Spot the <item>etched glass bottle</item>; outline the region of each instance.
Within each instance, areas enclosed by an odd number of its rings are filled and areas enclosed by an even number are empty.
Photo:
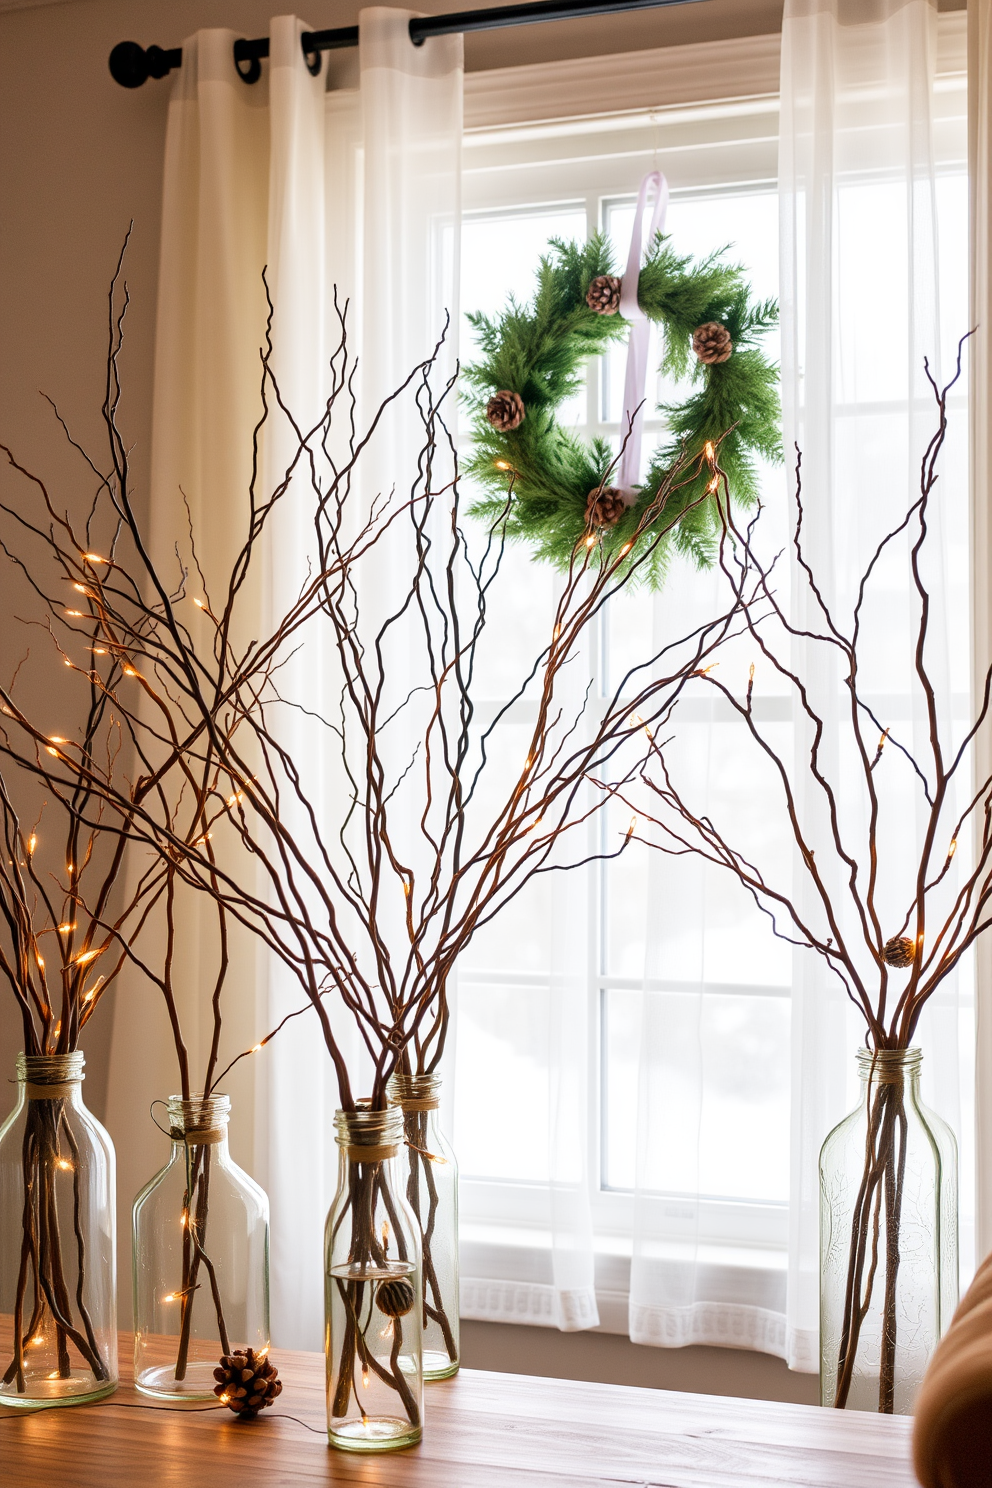
[[[861,1050],[857,1053],[861,1088],[859,1104],[828,1136],[820,1152],[820,1306],[821,1400],[823,1405],[909,1414],[927,1365],[958,1301],[957,1149],[953,1132],[920,1101],[920,1050]]]
[[[419,1226],[405,1199],[397,1160],[403,1140],[403,1112],[392,1106],[386,1110],[337,1111],[335,1121],[339,1155],[339,1184],[325,1227],[325,1335],[328,1437],[332,1446],[353,1452],[377,1452],[410,1446],[421,1439],[423,1410],[421,1335],[422,1303]]]
[[[196,1095],[187,1101],[175,1095],[167,1103],[172,1150],[168,1163],[137,1196],[133,1209],[134,1380],[144,1394],[173,1399],[212,1399],[220,1358],[246,1346],[262,1352],[269,1346],[269,1207],[265,1192],[232,1160],[228,1148],[229,1097]]]
[[[81,1090],[85,1055],[78,1051],[61,1055],[19,1055],[17,1061],[17,1105],[0,1130],[0,1404],[31,1407],[79,1404],[111,1394],[118,1383],[116,1297],[116,1196],[114,1148],[106,1131],[84,1106]]]
[[[395,1075],[389,1082],[389,1098],[403,1111],[405,1147],[401,1162],[405,1167],[405,1195],[420,1225],[423,1281],[423,1362],[425,1382],[447,1378],[458,1372],[459,1357],[458,1168],[453,1152],[439,1125],[441,1079],[436,1075]]]

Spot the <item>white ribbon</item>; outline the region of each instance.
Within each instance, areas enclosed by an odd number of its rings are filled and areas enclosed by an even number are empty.
[[[623,278],[619,308],[621,314],[631,322],[627,353],[621,438],[626,440],[617,471],[617,488],[628,506],[635,500],[639,477],[650,326],[638,303],[638,283],[644,245],[642,227],[649,189],[654,186],[656,195],[647,242],[648,249],[652,245],[658,232],[663,231],[669,196],[668,182],[660,170],[645,174],[640,186],[625,274]]]

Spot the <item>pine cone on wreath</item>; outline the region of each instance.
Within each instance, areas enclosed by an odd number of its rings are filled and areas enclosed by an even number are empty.
[[[598,314],[614,316],[619,310],[622,287],[622,279],[611,275],[599,275],[592,280],[586,294],[586,302],[590,309]]]
[[[519,427],[526,415],[525,404],[518,393],[507,390],[500,390],[488,402],[486,412],[489,423],[499,432],[509,432]]]
[[[213,1391],[225,1405],[241,1418],[254,1419],[264,1407],[270,1406],[282,1390],[282,1384],[277,1377],[277,1370],[265,1356],[249,1348],[223,1356],[213,1375],[218,1382]]]
[[[916,943],[914,939],[904,936],[894,936],[885,943],[882,953],[883,959],[888,965],[899,968],[907,968],[914,962],[916,951]]]
[[[626,504],[620,492],[615,489],[598,486],[590,491],[587,501],[585,515],[586,527],[592,530],[609,528],[615,525],[626,509]]]
[[[707,365],[714,365],[726,362],[731,356],[733,349],[733,342],[725,326],[715,322],[708,322],[696,328],[692,337],[692,348],[699,361]]]

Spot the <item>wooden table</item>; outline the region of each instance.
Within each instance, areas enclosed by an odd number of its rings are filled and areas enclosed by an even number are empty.
[[[909,1463],[910,1419],[828,1411],[806,1406],[464,1370],[455,1379],[427,1387],[425,1441],[414,1450],[371,1457],[352,1457],[328,1448],[324,1434],[323,1356],[288,1352],[272,1355],[286,1384],[278,1403],[258,1423],[242,1424],[226,1411],[195,1407],[168,1409],[144,1401],[127,1381],[110,1400],[90,1406],[34,1411],[0,1410],[0,1483],[5,1488],[232,1488],[294,1488],[314,1484],[358,1484],[386,1488],[760,1488],[912,1488],[916,1481]],[[315,1435],[286,1416],[295,1415],[320,1431]],[[122,1339],[122,1361],[128,1360],[130,1339]]]

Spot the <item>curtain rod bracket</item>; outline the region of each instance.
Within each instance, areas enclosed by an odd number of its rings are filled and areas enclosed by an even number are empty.
[[[511,4],[483,10],[414,18],[409,23],[410,42],[419,48],[429,37],[494,29],[502,27],[699,3],[699,0],[538,0],[527,3]],[[125,41],[114,46],[109,59],[110,73],[120,85],[132,89],[140,86],[150,77],[160,79],[182,64],[182,48],[141,47],[137,42]],[[358,25],[301,34],[301,45],[307,67],[314,76],[320,73],[322,51],[354,47],[360,43]],[[269,56],[269,38],[239,39],[234,44],[234,63],[240,77],[248,84],[255,84],[261,76],[261,61]]]

